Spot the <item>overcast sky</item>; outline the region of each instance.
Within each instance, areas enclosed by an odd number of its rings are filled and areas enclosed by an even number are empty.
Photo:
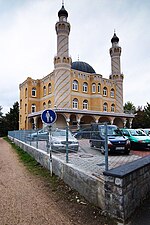
[[[89,63],[95,69],[96,73],[101,74],[107,79],[111,72],[111,68],[109,50],[111,46],[111,40],[115,28],[116,33],[119,38],[119,44],[122,48],[121,63],[121,70],[124,75],[124,103],[128,101],[132,102],[136,107],[143,106],[150,102],[150,24],[150,0],[65,0],[65,9],[69,12],[68,20],[71,25],[71,30],[69,40],[69,53],[73,61],[78,61],[78,55],[80,60]],[[55,24],[58,20],[58,13],[62,4],[62,0],[0,0],[0,91],[0,104],[3,108],[2,112],[5,113],[13,106],[14,102],[19,101],[19,85],[29,76],[35,79],[40,79],[54,70],[53,59],[56,54],[56,39]]]

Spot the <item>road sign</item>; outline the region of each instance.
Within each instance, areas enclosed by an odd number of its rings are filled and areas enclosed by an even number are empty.
[[[54,112],[56,111],[50,110],[44,110],[42,113],[41,118],[43,122],[49,125],[51,125],[56,121],[57,117],[56,113]]]

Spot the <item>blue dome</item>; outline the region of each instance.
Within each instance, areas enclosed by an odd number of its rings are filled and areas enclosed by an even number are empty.
[[[81,71],[88,73],[96,73],[94,69],[87,63],[80,61],[75,61],[74,63],[73,61],[71,68],[76,70]]]

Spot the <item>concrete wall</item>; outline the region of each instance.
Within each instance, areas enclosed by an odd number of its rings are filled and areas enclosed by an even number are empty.
[[[150,156],[147,156],[122,166],[113,169],[108,171],[109,172],[104,172],[105,180],[105,199],[106,209],[111,215],[124,221],[128,219],[132,214],[135,210],[143,201],[146,198],[150,195]]]
[[[104,180],[99,179],[95,176],[91,176],[80,170],[74,165],[65,162],[56,156],[52,156],[52,167],[53,173],[63,179],[65,183],[66,183],[71,187],[76,190],[90,202],[99,207],[103,209],[105,208],[105,199],[104,184]],[[37,149],[34,147],[27,144],[16,139],[13,139],[14,143],[20,147],[22,149],[27,152],[32,156],[34,157],[36,161],[46,168],[49,169],[49,155],[44,151]],[[12,139],[11,137],[8,138]]]

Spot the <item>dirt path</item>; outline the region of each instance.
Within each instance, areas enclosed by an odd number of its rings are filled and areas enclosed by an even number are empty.
[[[0,225],[45,225],[72,225],[71,219],[66,214],[62,214],[62,211],[60,211],[58,205],[44,189],[43,182],[37,179],[28,172],[23,165],[18,159],[16,154],[11,148],[9,144],[2,139],[0,139]]]
[[[38,176],[34,175],[28,171],[21,161],[20,162],[17,154],[7,142],[0,137],[0,225],[110,225],[117,224],[112,222],[112,220],[101,215],[102,211],[92,206],[88,202],[83,202],[86,204],[80,204],[75,201],[71,201],[77,197],[72,195],[70,200],[68,197],[68,189],[64,195],[66,197],[64,198],[53,191],[48,184],[47,181]],[[61,184],[58,190],[60,194],[60,192]]]

